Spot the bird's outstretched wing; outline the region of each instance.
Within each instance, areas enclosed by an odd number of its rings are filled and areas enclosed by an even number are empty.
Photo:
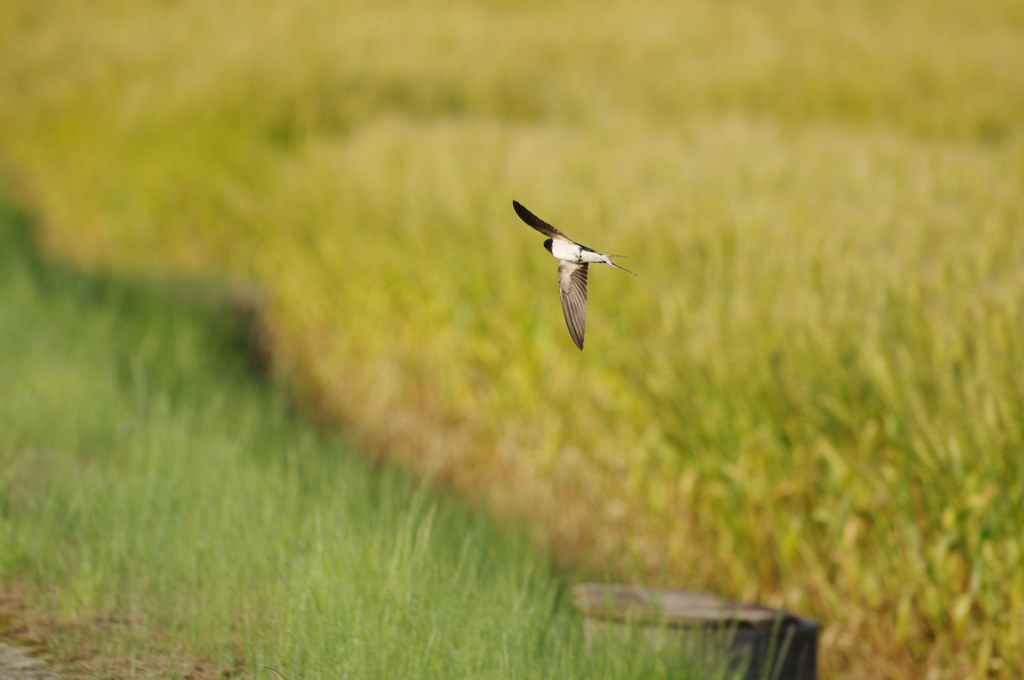
[[[517,201],[513,200],[513,206],[516,212],[523,221],[534,229],[551,238],[562,238],[572,241],[560,231],[539,218],[532,213]]]
[[[563,312],[568,329],[573,340],[579,349],[583,349],[584,337],[586,325],[588,268],[588,263],[577,264],[565,261],[560,261],[558,268],[560,295]]]

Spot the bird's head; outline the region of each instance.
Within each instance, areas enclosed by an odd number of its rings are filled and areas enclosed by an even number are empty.
[[[552,247],[553,239],[549,238],[544,241],[543,245],[546,250],[550,253],[552,252]]]

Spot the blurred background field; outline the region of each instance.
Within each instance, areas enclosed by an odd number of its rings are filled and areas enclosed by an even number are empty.
[[[10,2],[0,7],[0,145],[5,179],[37,216],[47,250],[81,264],[141,272],[189,272],[255,282],[264,293],[275,372],[321,412],[351,427],[370,446],[507,513],[526,517],[564,563],[587,573],[675,585],[788,607],[823,621],[823,675],[848,678],[1019,677],[1024,671],[1024,251],[1024,5],[1012,1],[715,3],[351,2]],[[572,346],[559,310],[554,263],[510,209],[513,197],[583,243],[628,255],[639,280],[603,269],[592,276],[586,352]]]

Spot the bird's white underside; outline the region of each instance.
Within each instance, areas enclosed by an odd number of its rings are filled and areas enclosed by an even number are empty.
[[[556,239],[552,241],[551,254],[558,259],[573,263],[611,263],[607,255],[584,249],[577,244],[561,239]]]

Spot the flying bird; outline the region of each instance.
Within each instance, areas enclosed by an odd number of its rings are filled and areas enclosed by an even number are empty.
[[[536,216],[519,203],[513,199],[513,207],[520,218],[528,225],[548,237],[544,242],[544,248],[560,261],[558,267],[559,285],[562,309],[570,335],[578,348],[582,351],[586,324],[588,268],[590,263],[603,263],[635,275],[635,273],[613,263],[610,258],[623,256],[599,253],[570,239],[557,229]]]

